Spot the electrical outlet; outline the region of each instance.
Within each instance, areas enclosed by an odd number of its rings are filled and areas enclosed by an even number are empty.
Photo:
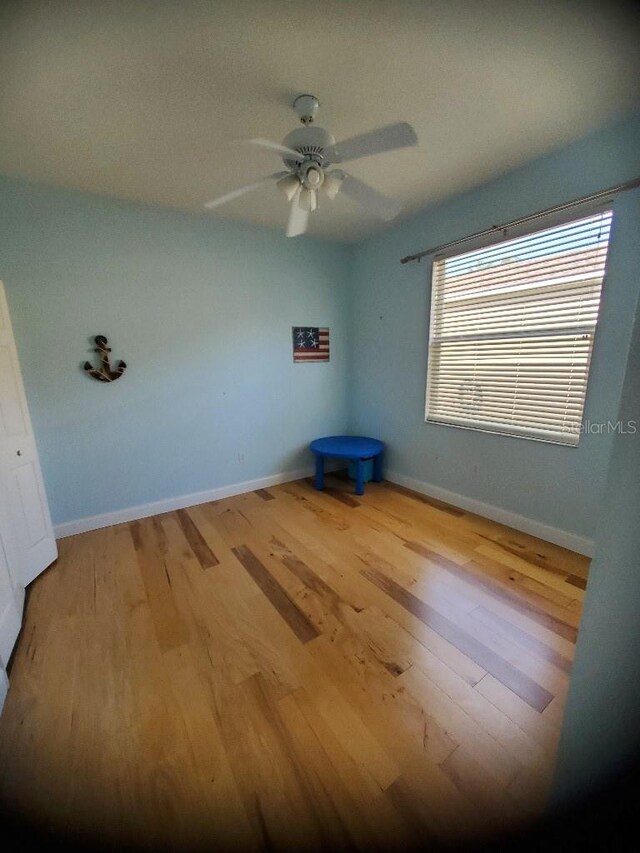
[[[237,457],[238,455],[238,463],[242,465],[245,461],[245,452],[238,452]]]

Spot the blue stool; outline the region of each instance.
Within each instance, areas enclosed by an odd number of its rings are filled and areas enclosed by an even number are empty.
[[[361,436],[333,436],[316,439],[311,443],[310,448],[315,455],[316,468],[315,481],[315,487],[319,490],[324,490],[324,461],[325,457],[334,458],[341,458],[355,461],[357,466],[356,487],[356,494],[360,495],[364,494],[363,469],[363,460],[373,458],[373,480],[379,483],[382,479],[382,462],[384,446],[383,442],[375,439]]]

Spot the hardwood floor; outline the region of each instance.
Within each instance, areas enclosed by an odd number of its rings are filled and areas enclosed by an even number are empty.
[[[0,791],[4,808],[73,836],[94,837],[111,845],[130,842],[151,848],[317,849],[374,850],[478,836],[516,826],[539,815],[550,782],[587,575],[588,559],[391,484],[367,484],[365,496],[355,497],[351,481],[328,475],[326,492],[316,492],[309,481],[300,481],[61,540],[59,561],[33,584],[11,674],[11,686],[0,722]]]

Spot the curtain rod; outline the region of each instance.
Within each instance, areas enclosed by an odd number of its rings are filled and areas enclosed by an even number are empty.
[[[447,248],[455,246],[486,235],[505,230],[511,227],[546,216],[550,214],[584,204],[588,202],[597,200],[612,194],[629,190],[640,186],[640,177],[566,203],[554,206],[500,225],[494,225],[481,231],[472,234],[402,258],[400,262],[404,264],[413,261],[419,261],[424,256],[434,254]]]

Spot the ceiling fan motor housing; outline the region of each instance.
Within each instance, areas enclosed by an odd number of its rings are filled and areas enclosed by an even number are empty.
[[[323,155],[324,149],[335,144],[335,139],[330,133],[321,127],[307,125],[296,129],[286,136],[282,144],[297,151],[311,160],[323,166],[327,165]],[[299,166],[295,161],[288,159],[284,156],[283,160],[290,169],[295,169]]]

